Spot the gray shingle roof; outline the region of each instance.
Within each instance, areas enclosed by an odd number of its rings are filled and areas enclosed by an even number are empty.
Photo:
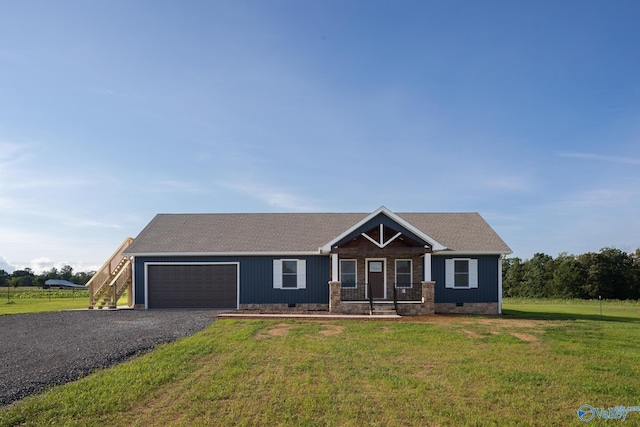
[[[158,214],[139,234],[124,253],[130,255],[153,254],[191,254],[285,252],[314,252],[372,213],[241,213],[237,214]],[[465,252],[511,253],[510,249],[478,213],[395,213],[400,217],[450,250]]]

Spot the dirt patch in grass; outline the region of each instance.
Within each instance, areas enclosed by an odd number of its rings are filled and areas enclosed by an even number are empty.
[[[483,337],[482,335],[470,330],[462,329],[462,332],[470,338],[478,339]]]
[[[517,319],[498,317],[480,317],[460,315],[431,315],[427,316],[403,317],[402,321],[407,322],[428,323],[444,325],[459,325],[463,327],[460,331],[466,335],[469,339],[479,339],[486,338],[489,334],[494,336],[504,334],[511,335],[522,341],[529,343],[537,343],[540,341],[539,336],[545,333],[545,326],[549,323],[542,320],[524,319]]]
[[[276,325],[272,328],[263,333],[256,334],[256,338],[260,339],[264,339],[275,336],[288,336],[289,332],[293,325],[282,323]]]
[[[538,342],[539,338],[533,335],[525,333],[516,332],[512,332],[511,335],[523,341],[530,342]]]
[[[477,322],[484,325],[493,326],[506,326],[519,328],[534,329],[538,331],[542,332],[545,321],[540,320],[526,319],[497,318],[496,318],[486,318],[482,319],[476,319]]]
[[[543,320],[527,319],[518,319],[503,317],[482,317],[466,315],[446,314],[435,314],[437,315],[415,316],[404,316],[399,320],[403,322],[422,323],[447,324],[453,323],[460,324],[479,324],[491,326],[509,325],[510,327],[527,328],[534,328],[541,330],[547,322]]]
[[[402,318],[403,321],[410,322],[426,322],[440,324],[458,323],[459,324],[479,324],[491,326],[496,325],[508,325],[514,327],[533,328],[537,328],[541,329],[544,324],[545,326],[545,321],[532,319],[517,319],[501,317],[482,317],[463,315],[452,315],[438,314],[440,315],[420,316],[407,316]]]
[[[344,326],[338,325],[323,324],[322,327],[326,329],[319,330],[319,334],[325,336],[332,336],[337,335],[342,333],[344,329]]]

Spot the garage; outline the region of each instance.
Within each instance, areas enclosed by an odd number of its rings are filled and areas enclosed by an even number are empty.
[[[236,309],[238,305],[238,263],[225,264],[211,263],[209,264],[147,264],[147,278],[148,308],[213,308]]]

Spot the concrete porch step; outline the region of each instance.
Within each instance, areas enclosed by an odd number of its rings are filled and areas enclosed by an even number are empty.
[[[383,304],[374,304],[373,309],[371,313],[372,316],[395,316],[398,314],[397,313],[394,307],[387,304],[381,305]]]

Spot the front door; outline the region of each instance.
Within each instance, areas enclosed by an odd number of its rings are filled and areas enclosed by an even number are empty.
[[[368,282],[371,286],[371,292],[374,299],[385,299],[384,278],[384,261],[380,260],[368,260]]]

